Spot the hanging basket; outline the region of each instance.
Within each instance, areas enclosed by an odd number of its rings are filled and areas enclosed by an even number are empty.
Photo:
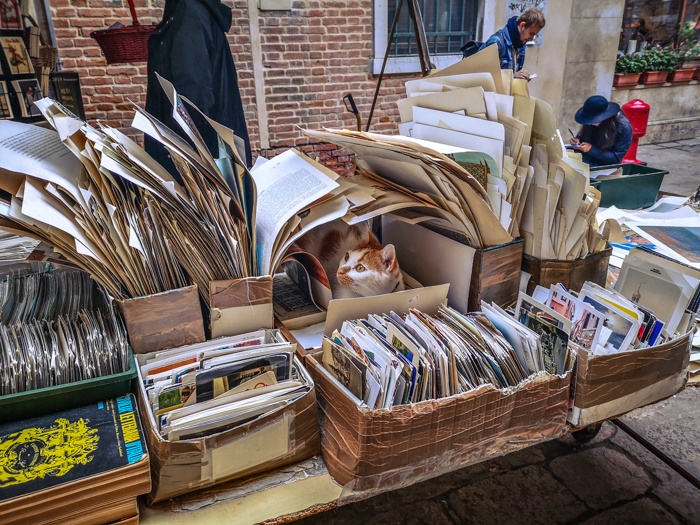
[[[97,41],[103,53],[108,64],[115,64],[133,62],[146,61],[148,56],[148,38],[155,28],[155,25],[147,26],[140,25],[138,21],[134,5],[132,0],[128,0],[130,10],[132,18],[133,25],[125,27],[111,28],[92,32],[90,36]]]

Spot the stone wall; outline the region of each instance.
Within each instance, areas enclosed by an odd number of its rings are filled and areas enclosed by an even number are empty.
[[[634,99],[640,99],[650,105],[648,126],[646,135],[640,139],[640,144],[673,141],[700,136],[700,88],[698,81],[693,81],[689,83],[675,84],[668,83],[652,86],[639,85],[631,88],[612,88],[611,100],[622,105]]]

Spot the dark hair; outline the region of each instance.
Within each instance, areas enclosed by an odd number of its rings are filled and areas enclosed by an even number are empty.
[[[611,149],[614,144],[616,136],[619,114],[617,114],[601,122],[598,126],[588,125],[582,126],[580,135],[582,142],[587,142],[603,150]]]
[[[540,28],[544,28],[545,24],[545,18],[544,14],[540,9],[534,8],[530,8],[525,11],[517,18],[516,23],[518,26],[521,22],[525,22],[525,27],[535,26]]]

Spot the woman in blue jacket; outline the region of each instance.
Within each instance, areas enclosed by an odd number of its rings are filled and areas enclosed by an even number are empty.
[[[621,163],[624,156],[630,148],[632,141],[632,126],[626,116],[621,112],[618,104],[608,101],[604,96],[596,95],[588,98],[580,109],[575,113],[575,120],[583,126],[577,135],[569,141],[575,148],[582,153],[583,160],[591,166],[597,166]]]

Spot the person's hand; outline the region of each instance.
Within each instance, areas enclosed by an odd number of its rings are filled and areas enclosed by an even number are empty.
[[[582,142],[584,143],[580,143],[580,151],[582,151],[584,153],[588,153],[590,150],[592,146],[590,143]]]
[[[528,80],[530,79],[530,75],[527,71],[523,70],[519,70],[521,71],[516,72],[514,76],[514,78],[518,78]]]
[[[570,144],[576,146],[580,146],[581,143],[579,139],[575,137],[572,137],[570,140]]]

